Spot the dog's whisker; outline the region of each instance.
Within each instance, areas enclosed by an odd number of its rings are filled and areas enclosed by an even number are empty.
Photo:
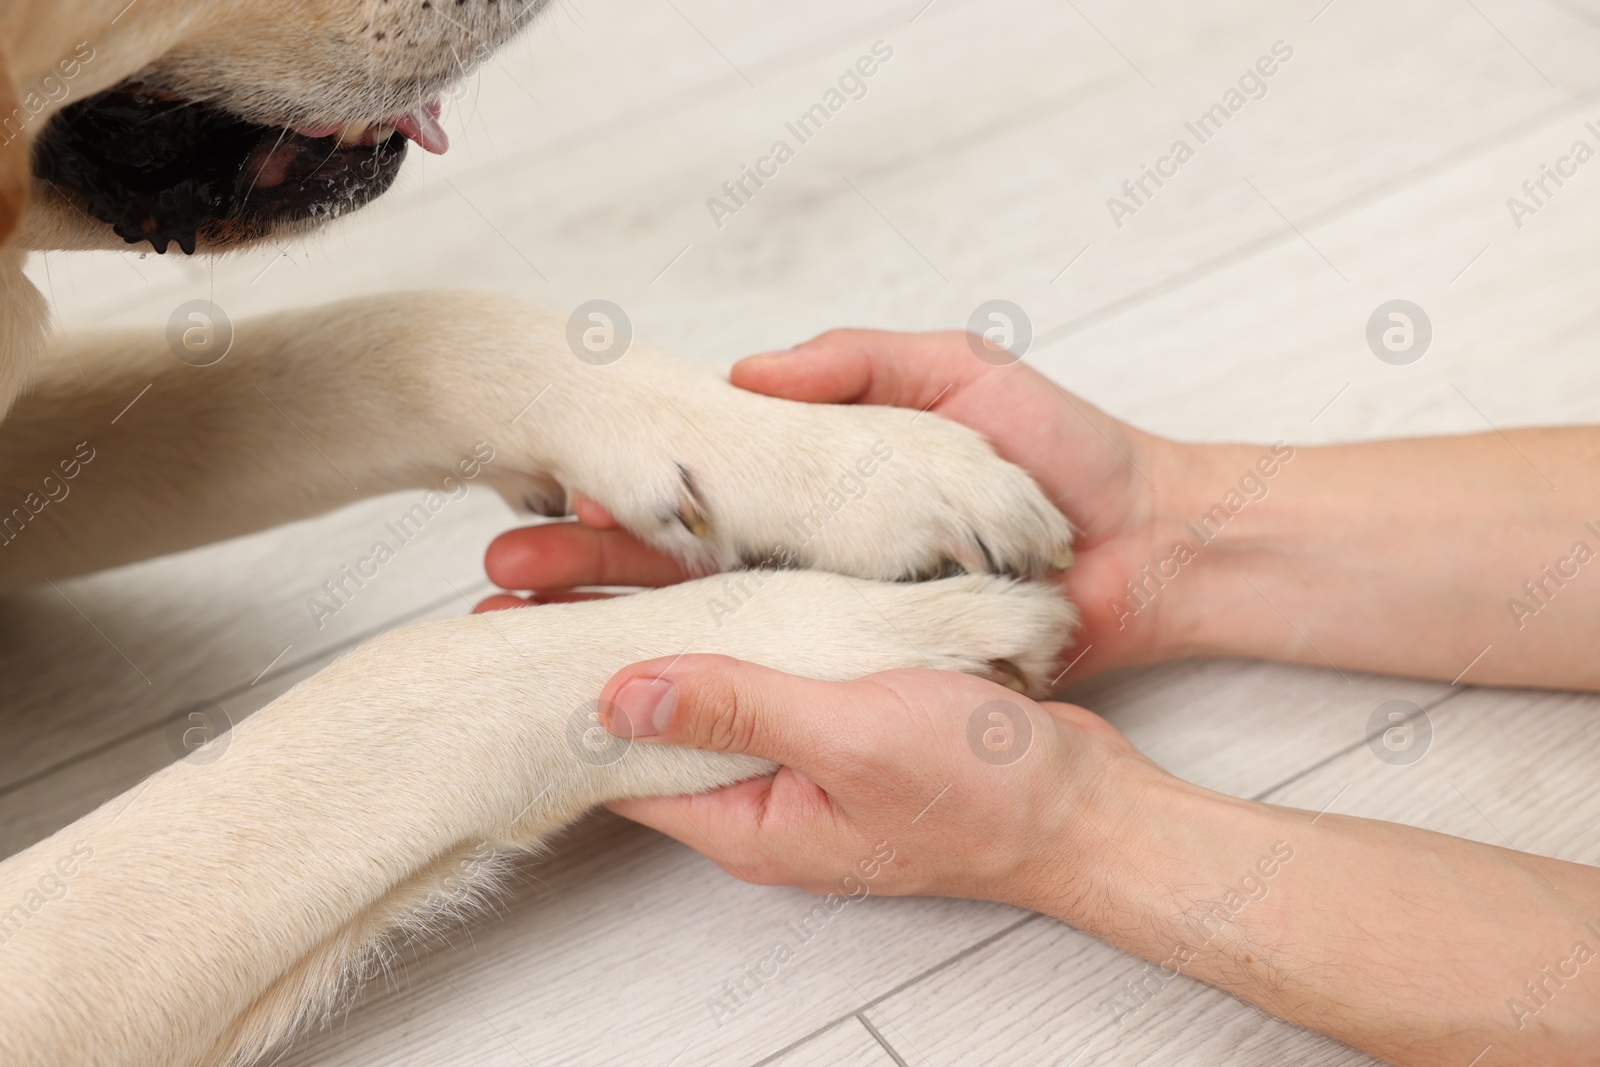
[[[255,175],[241,200],[241,206],[248,204],[250,198],[253,194],[261,174],[259,167]],[[289,127],[284,127],[273,147],[272,152],[277,150],[292,131]]]

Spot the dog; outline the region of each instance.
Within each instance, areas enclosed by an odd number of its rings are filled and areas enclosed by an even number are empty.
[[[935,416],[875,407],[800,405],[741,392],[704,366],[636,346],[615,363],[575,358],[566,319],[500,297],[447,291],[379,296],[239,323],[227,358],[202,367],[175,358],[163,334],[122,331],[53,337],[44,299],[22,272],[29,250],[147,247],[176,254],[214,254],[306,231],[358,208],[390,186],[409,147],[445,149],[435,95],[540,15],[545,0],[2,0],[0,18],[0,483],[5,507],[0,579],[8,587],[89,572],[320,513],[372,494],[478,477],[528,512],[560,517],[578,492],[603,504],[627,529],[703,574],[744,568],[749,580],[736,612],[708,612],[722,578],[614,599],[434,621],[393,631],[355,650],[231,730],[223,754],[207,745],[0,866],[0,1062],[10,1067],[235,1067],[256,1061],[336,1009],[373,964],[409,936],[471,906],[496,878],[496,858],[535,848],[586,810],[613,798],[698,792],[771,770],[762,761],[613,740],[600,729],[595,699],[607,677],[629,662],[688,651],[721,653],[828,680],[911,666],[1007,675],[1037,693],[1076,621],[1073,609],[1037,578],[1070,564],[1071,528],[1025,473],[997,458],[978,435]],[[116,520],[74,524],[36,500],[41,478],[71,478],[76,506]],[[322,456],[312,463],[285,462],[302,435]]]

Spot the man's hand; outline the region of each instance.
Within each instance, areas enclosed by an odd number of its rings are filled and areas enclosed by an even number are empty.
[[[981,679],[923,671],[893,671],[850,683],[812,682],[718,656],[687,656],[626,667],[605,688],[612,732],[644,741],[759,756],[784,765],[775,774],[698,796],[621,802],[612,809],[684,841],[744,880],[852,897],[911,894],[989,899],[1041,911],[1151,961],[1162,985],[1181,973],[1211,983],[1274,1014],[1406,1067],[1462,1067],[1466,1064],[1600,1064],[1600,987],[1587,970],[1600,920],[1600,878],[1593,869],[1396,825],[1235,800],[1177,780],[1142,758],[1105,721],[1075,706],[1034,703]],[[1151,989],[1136,996],[1110,991],[1106,1003],[1116,1024],[1142,1017]],[[1567,968],[1558,988],[1550,967]],[[1535,1000],[1527,981],[1546,984]]]
[[[633,665],[615,676],[603,692],[602,706],[612,708],[609,730],[638,740],[759,756],[782,765],[777,773],[698,796],[631,800],[612,804],[613,810],[697,848],[734,875],[753,883],[797,885],[816,892],[933,895],[998,900],[1059,914],[1084,896],[1088,877],[1106,866],[1101,857],[1139,780],[1162,775],[1097,715],[1065,704],[1038,704],[992,683],[965,675],[922,671],[892,671],[847,684],[812,681],[719,656],[688,656]]]

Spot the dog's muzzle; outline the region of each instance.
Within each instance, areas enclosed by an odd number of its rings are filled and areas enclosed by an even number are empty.
[[[375,125],[357,140],[342,132],[257,125],[220,109],[139,84],[127,84],[68,106],[52,119],[35,144],[34,172],[94,218],[106,222],[129,244],[147,242],[160,254],[173,242],[190,255],[202,244],[221,246],[268,235],[280,224],[336,217],[363,205],[390,188],[405,155],[407,138],[422,140],[413,130]]]

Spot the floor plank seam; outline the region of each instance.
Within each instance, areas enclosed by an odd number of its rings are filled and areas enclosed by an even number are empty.
[[[962,949],[867,1002],[859,1007],[824,1024],[786,1046],[750,1065],[750,1067],[767,1067],[802,1046],[956,963],[998,942],[1016,930],[1045,917],[1038,913],[1030,913],[1012,924]]]
[[[864,1010],[856,1012],[854,1016],[866,1030],[873,1039],[893,1061],[899,1067],[910,1067],[906,1060],[899,1054],[875,1026],[865,1017]]]
[[[1267,789],[1248,798],[1253,801],[1261,802],[1273,794],[1292,785],[1321,769],[1369,744],[1376,738],[1382,735],[1382,730],[1367,736],[1342,748]],[[1447,692],[1435,700],[1420,708],[1425,713],[1430,712],[1477,687],[1461,686]]]

